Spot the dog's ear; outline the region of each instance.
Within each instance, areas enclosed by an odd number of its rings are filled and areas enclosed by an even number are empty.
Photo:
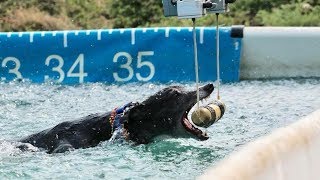
[[[127,130],[129,131],[129,135],[130,139],[134,141],[139,144],[145,144],[149,142],[152,136],[151,135],[148,131],[148,124],[146,120],[148,119],[148,108],[146,108],[146,105],[142,103],[142,104],[137,105],[130,109],[130,112],[128,112],[128,117],[127,121],[124,125]]]
[[[129,112],[128,117],[129,123],[131,123],[135,121],[139,120],[143,118],[146,112],[145,109],[145,105],[141,103],[139,103],[139,104],[131,108]]]

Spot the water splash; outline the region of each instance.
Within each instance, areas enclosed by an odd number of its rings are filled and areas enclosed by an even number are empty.
[[[141,101],[157,91],[169,85],[181,85],[190,90],[194,90],[195,84],[191,83],[183,84],[176,83],[166,84],[141,84],[137,83],[124,85],[107,85],[99,83],[70,86],[51,84],[33,84],[28,82],[2,83],[0,87],[0,135],[4,141],[4,145],[0,145],[0,179],[27,178],[41,178],[95,179],[99,178],[114,179],[123,179],[127,178],[138,179],[193,179],[199,175],[209,166],[239,147],[252,140],[268,133],[273,129],[287,125],[320,107],[320,79],[307,79],[289,80],[259,81],[244,81],[239,83],[225,84],[221,86],[221,96],[227,107],[224,117],[216,124],[207,129],[210,139],[204,142],[191,139],[163,139],[152,144],[135,146],[129,144],[104,142],[97,147],[77,150],[68,153],[49,155],[42,151],[38,152],[22,152],[12,146],[9,142],[53,126],[60,122],[71,120],[94,113],[105,112],[131,101]],[[211,99],[216,99],[212,95]]]

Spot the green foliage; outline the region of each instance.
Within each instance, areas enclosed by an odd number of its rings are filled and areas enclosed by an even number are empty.
[[[109,11],[112,0],[0,0],[0,31],[13,31],[36,30],[47,30],[70,29],[83,29],[106,28],[112,27],[112,21],[110,18]]]
[[[280,8],[274,9],[270,12],[264,10],[260,11],[257,15],[261,20],[262,25],[273,26],[280,26],[278,25],[285,26],[319,26],[320,24],[319,18],[320,16],[320,6],[318,6],[312,7],[310,4],[306,3],[299,3],[295,4],[291,4],[281,5]]]
[[[162,1],[160,0],[126,0],[123,0],[119,1],[113,1],[111,7],[110,14],[111,12],[111,17],[114,18],[114,27],[117,28],[129,27],[148,26],[154,23],[158,23],[163,15],[162,14]]]
[[[237,0],[234,4],[230,4],[230,12],[221,15],[220,18],[223,25],[227,25],[240,24],[250,26],[261,26],[265,25],[282,26],[315,26],[319,25],[319,21],[316,17],[320,17],[319,12],[320,5],[318,0],[241,0]],[[111,10],[111,14],[114,19],[114,27],[126,27],[149,26],[191,26],[191,20],[181,20],[174,17],[170,18],[166,18],[163,16],[162,9],[161,0],[144,1],[134,0],[124,0],[120,1],[113,1]],[[200,18],[197,22],[197,26],[211,26],[215,24],[215,19],[214,15],[207,15],[206,17]]]
[[[108,1],[103,1],[103,3],[96,3],[99,1],[91,0],[69,0],[62,4],[61,5],[63,8],[64,13],[78,26],[85,29],[96,28],[102,28],[107,26],[105,25],[104,25],[109,17],[109,13],[108,10],[107,5],[109,5]]]
[[[37,0],[22,1],[12,0],[0,0],[0,15],[2,16],[9,11],[15,8],[29,8],[34,5],[37,1]]]
[[[163,16],[162,0],[67,0],[0,0],[0,31],[46,30],[71,29],[87,29],[110,28],[139,27],[172,26],[192,26],[192,21],[187,19],[182,20],[175,17],[168,18]],[[226,25],[241,24],[249,26],[316,26],[320,25],[319,16],[320,18],[320,2],[317,0],[238,0],[234,3],[229,5],[231,11],[220,16],[220,25]],[[216,24],[214,15],[208,15],[197,20],[197,26],[212,26]]]
[[[59,15],[59,13],[61,10],[61,6],[59,6],[58,2],[60,1],[54,0],[37,0],[35,4],[34,2],[34,5],[37,5],[39,9],[43,11],[48,12],[48,14],[53,15]]]
[[[234,18],[237,25],[242,21],[240,24],[255,26],[271,25],[278,26],[288,26],[286,25],[295,26],[307,25],[305,26],[317,25],[318,20],[313,16],[319,13],[316,12],[320,5],[317,0],[271,0],[267,1],[261,0],[247,0],[243,1],[237,1],[231,8],[231,12],[227,15]],[[310,8],[308,11],[309,15],[305,15],[306,6]]]

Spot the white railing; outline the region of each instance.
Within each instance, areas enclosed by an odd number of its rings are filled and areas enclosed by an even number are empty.
[[[320,27],[245,27],[243,32],[242,51],[240,74],[241,79],[261,79],[299,77],[320,77],[320,59],[319,61],[320,53],[319,49],[320,47]]]

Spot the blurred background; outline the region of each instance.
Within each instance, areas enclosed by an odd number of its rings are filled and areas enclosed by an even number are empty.
[[[26,31],[49,30],[86,29],[116,28],[168,26],[191,26],[191,20],[179,20],[175,17],[169,18],[165,18],[162,11],[162,0],[64,0],[0,0],[0,31]],[[257,26],[320,26],[320,2],[317,0],[238,0],[230,6],[230,12],[221,16],[221,21],[222,26],[236,25]],[[214,15],[207,15],[206,17],[198,19],[197,26],[213,26],[215,19]]]

